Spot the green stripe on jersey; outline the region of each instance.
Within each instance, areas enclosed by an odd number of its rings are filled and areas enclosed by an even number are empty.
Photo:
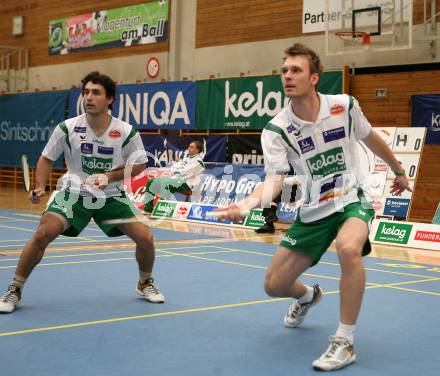
[[[130,142],[131,138],[135,136],[138,132],[135,128],[132,128],[132,129],[130,133],[127,137],[125,141],[123,142],[122,147],[123,148]]]
[[[298,156],[299,156],[299,153],[291,143],[284,131],[279,127],[271,123],[268,123],[264,129],[267,130],[277,133],[281,136],[288,146],[293,149]]]
[[[352,119],[351,113],[351,109],[353,108],[354,101],[352,96],[349,96],[349,108],[348,112],[349,120],[349,133],[348,137],[352,136],[351,135]]]
[[[66,143],[69,148],[70,152],[71,150],[71,143],[70,145],[68,130],[65,122],[63,122],[59,124],[60,129],[66,134]]]

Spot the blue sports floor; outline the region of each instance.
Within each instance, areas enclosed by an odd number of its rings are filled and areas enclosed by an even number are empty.
[[[198,230],[193,233],[154,228],[157,250],[154,278],[167,299],[163,305],[150,304],[136,295],[134,289],[138,277],[133,245],[126,237],[108,239],[93,223],[77,238],[60,237],[49,247],[43,260],[28,280],[20,307],[11,315],[0,315],[0,375],[5,376],[103,376],[140,375],[163,376],[231,376],[316,375],[310,364],[327,348],[329,335],[333,334],[337,326],[339,301],[338,294],[339,268],[335,254],[329,251],[319,265],[309,270],[302,281],[312,284],[319,281],[325,292],[322,302],[312,309],[302,327],[295,329],[283,328],[282,320],[290,301],[285,299],[271,299],[263,291],[264,272],[276,247],[270,244],[221,238],[222,231],[212,231],[213,237]],[[355,364],[336,372],[349,375],[440,375],[437,362],[440,327],[440,267],[369,257],[365,259],[368,283],[355,340],[357,359]],[[0,209],[0,288],[5,290],[11,279],[22,247],[38,224],[38,215]]]

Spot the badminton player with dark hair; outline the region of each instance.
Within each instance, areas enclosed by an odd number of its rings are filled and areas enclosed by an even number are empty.
[[[0,299],[0,312],[7,313],[14,311],[21,298],[24,285],[34,268],[41,260],[48,245],[61,234],[74,237],[79,235],[92,218],[107,236],[115,236],[126,235],[136,243],[135,254],[139,269],[139,280],[135,291],[149,301],[155,303],[164,302],[164,297],[154,284],[152,273],[155,256],[153,236],[149,228],[142,223],[134,221],[129,223],[107,224],[107,220],[132,218],[139,212],[130,201],[123,190],[122,180],[128,172],[133,177],[144,170],[147,157],[139,134],[131,125],[110,115],[109,110],[114,102],[116,93],[116,83],[109,77],[96,71],[86,75],[82,81],[82,93],[85,104],[85,113],[77,117],[69,119],[57,125],[37,163],[35,187],[30,195],[31,202],[38,203],[45,194],[45,188],[51,173],[53,163],[63,152],[67,167],[67,172],[62,178],[62,186],[49,200],[48,205],[33,236],[23,249],[12,281],[6,292]]]

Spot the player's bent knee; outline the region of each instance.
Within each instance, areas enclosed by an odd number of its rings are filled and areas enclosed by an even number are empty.
[[[348,243],[338,248],[340,249],[337,250],[338,255],[341,265],[347,265],[347,266],[355,264],[360,262],[362,258],[362,252],[361,248],[356,245],[351,243]]]
[[[143,231],[143,232],[137,235],[135,239],[134,239],[137,244],[144,247],[150,248],[154,246],[154,238],[153,234],[149,231]]]
[[[34,242],[35,242],[41,247],[45,247],[53,240],[58,236],[58,233],[50,230],[48,228],[40,226],[41,227],[38,227],[33,237]]]
[[[278,297],[282,296],[284,291],[284,287],[282,286],[273,279],[270,275],[267,275],[265,279],[264,285],[265,293],[271,297]]]

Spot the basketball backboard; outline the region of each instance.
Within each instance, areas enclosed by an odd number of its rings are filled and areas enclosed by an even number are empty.
[[[353,53],[363,53],[371,51],[386,51],[408,49],[412,48],[413,40],[413,0],[391,0],[386,2],[378,0],[325,0],[325,46],[327,55],[343,55]]]

